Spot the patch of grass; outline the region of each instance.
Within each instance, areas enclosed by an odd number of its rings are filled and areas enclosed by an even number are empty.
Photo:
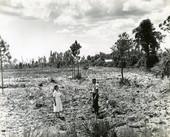
[[[127,126],[127,127],[124,128],[119,131],[118,136],[119,137],[168,137],[168,134],[165,129],[159,129],[157,133],[152,133],[151,129],[147,128],[143,129],[145,130],[141,132],[138,132],[134,129]]]
[[[121,129],[119,133],[119,137],[140,137],[138,133],[133,129],[128,127],[124,127],[126,128]]]
[[[165,129],[161,128],[160,128],[157,133],[154,134],[154,137],[169,137],[169,135],[167,131]]]
[[[24,130],[23,135],[22,133],[21,137],[82,137],[80,136],[87,137],[169,137],[168,134],[165,129],[160,128],[156,133],[152,133],[151,129],[147,128],[145,128],[142,132],[138,132],[134,129],[127,126],[122,128],[117,131],[115,131],[115,126],[111,121],[107,120],[93,120],[95,121],[85,122],[82,126],[82,127],[81,131],[78,132],[76,125],[76,123],[74,123],[68,126],[66,130],[58,130],[57,127],[52,127],[54,128],[48,127],[37,127],[33,129],[29,128]],[[11,137],[16,137],[18,136],[12,135],[8,136]]]
[[[69,128],[66,133],[67,136],[65,137],[78,137],[78,134],[76,128],[76,124],[74,122]]]
[[[120,87],[121,86],[126,85],[127,86],[131,86],[130,81],[128,79],[124,78],[123,79],[121,78],[119,82]]]
[[[33,129],[29,128],[28,129],[24,129],[23,134],[22,133],[21,137],[78,137],[75,123],[67,127],[67,130],[58,130],[57,127],[37,127]],[[11,135],[8,137],[17,137],[17,135]]]

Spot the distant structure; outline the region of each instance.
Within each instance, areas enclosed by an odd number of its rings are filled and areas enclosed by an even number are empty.
[[[109,61],[109,63],[114,61],[111,59],[105,59],[105,62],[108,63]]]

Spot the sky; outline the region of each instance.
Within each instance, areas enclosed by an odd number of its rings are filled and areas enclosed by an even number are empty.
[[[81,51],[81,56],[93,55],[100,52],[111,53],[111,48],[114,44],[118,38],[118,35],[124,32],[126,32],[133,37],[132,30],[138,26],[143,19],[150,19],[156,29],[159,30],[158,25],[164,21],[170,14],[170,0],[0,0],[0,35],[10,46],[10,52],[13,59],[15,58],[19,60],[28,60],[44,56],[48,57],[51,51],[63,52],[69,49],[72,44],[77,40],[82,47],[80,53]],[[161,47],[168,47],[170,44],[170,36],[168,34]]]

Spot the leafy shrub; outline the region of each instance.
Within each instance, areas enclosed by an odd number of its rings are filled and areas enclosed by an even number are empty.
[[[107,120],[97,120],[95,121],[90,122],[92,123],[87,123],[87,121],[84,125],[84,134],[89,137],[117,137],[116,133],[114,129],[114,127],[111,122],[110,122]]]
[[[124,78],[125,79],[120,79],[119,83],[121,86],[124,85],[131,86],[131,84],[129,80]]]
[[[79,81],[82,77],[81,73],[77,73],[77,76],[76,74],[75,79],[79,79]]]
[[[88,70],[89,69],[89,65],[88,64],[84,64],[83,67],[84,70]]]
[[[114,67],[114,62],[113,61],[111,62],[107,62],[105,63],[105,67]]]
[[[144,57],[142,56],[137,62],[135,65],[135,67],[139,67],[137,68],[144,66],[146,66],[146,57]]]
[[[150,55],[146,61],[146,65],[148,68],[152,68],[158,61],[159,63],[159,58],[155,55]]]
[[[99,58],[96,60],[95,61],[93,64],[93,66],[105,66],[105,61],[103,59]]]
[[[159,63],[155,64],[155,66],[151,69],[154,73],[155,71],[156,78],[159,74],[161,77],[162,78],[166,77],[165,76],[169,77],[170,75],[170,58],[169,60],[165,57],[166,58],[162,58]]]
[[[118,105],[117,104],[116,100],[115,100],[112,98],[110,98],[108,102],[109,105],[114,108]]]

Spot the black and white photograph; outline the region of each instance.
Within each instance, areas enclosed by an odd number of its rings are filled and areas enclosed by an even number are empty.
[[[170,0],[0,0],[0,137],[170,137]]]

